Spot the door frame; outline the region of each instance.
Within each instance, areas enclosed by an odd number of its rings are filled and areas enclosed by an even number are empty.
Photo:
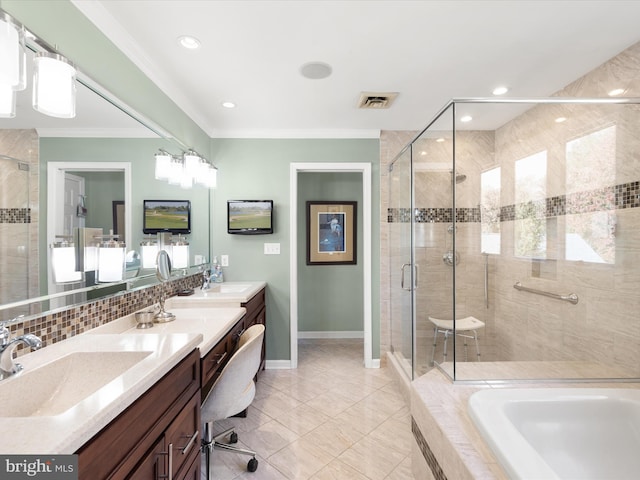
[[[298,362],[298,252],[297,237],[298,227],[297,220],[298,210],[297,206],[298,194],[298,173],[304,172],[309,173],[323,172],[346,173],[352,172],[361,173],[362,177],[363,211],[363,281],[364,345],[364,367],[369,368],[380,368],[380,359],[373,359],[372,330],[372,274],[372,206],[371,163],[319,163],[312,162],[308,163],[290,163],[290,304],[290,368],[297,368]]]

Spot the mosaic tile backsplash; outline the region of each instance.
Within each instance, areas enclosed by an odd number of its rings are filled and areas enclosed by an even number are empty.
[[[635,181],[613,186],[569,194],[550,197],[542,200],[525,204],[500,206],[500,222],[512,221],[523,217],[522,212],[526,212],[528,218],[533,212],[536,217],[548,218],[566,215],[633,208],[640,208],[640,181]],[[451,223],[453,219],[453,208],[415,208],[415,223]],[[455,208],[456,216],[455,221],[459,223],[473,223],[481,221],[481,207],[473,208]],[[411,221],[411,208],[387,208],[387,223],[407,223]]]
[[[139,310],[156,304],[162,288],[166,288],[165,293],[169,297],[174,295],[181,290],[199,287],[202,281],[200,273],[170,281],[165,285],[157,285],[129,292],[125,292],[43,316],[27,320],[23,322],[8,325],[12,337],[28,333],[37,335],[42,341],[44,347],[69,338],[110,322]],[[16,354],[26,353],[28,350],[19,346]]]
[[[0,223],[31,223],[31,208],[0,208]]]

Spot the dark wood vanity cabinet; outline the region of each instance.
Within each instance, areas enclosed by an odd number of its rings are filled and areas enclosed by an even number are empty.
[[[240,305],[246,309],[246,313],[202,359],[201,373],[202,377],[201,381],[202,389],[201,393],[204,400],[216,379],[236,349],[239,338],[246,329],[255,324],[262,324],[266,326],[265,301],[265,289],[261,289],[258,293],[247,302]],[[263,338],[262,358],[260,371],[264,369],[265,357],[264,339]]]
[[[148,480],[165,477],[171,464],[174,479],[193,478],[193,462],[199,474],[200,420],[200,355],[197,348],[108,425],[76,452],[78,456],[79,478],[104,479],[141,479]]]
[[[265,296],[266,294],[265,289],[261,289],[256,295],[247,302],[240,305],[245,308],[246,308],[247,312],[244,318],[245,320],[244,327],[245,329],[255,324],[261,324],[266,326],[266,305]],[[265,344],[266,334],[263,339],[261,363],[259,370],[260,371],[264,370],[266,357]]]

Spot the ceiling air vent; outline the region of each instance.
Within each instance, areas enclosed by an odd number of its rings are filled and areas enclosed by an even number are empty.
[[[365,109],[386,109],[390,107],[398,95],[398,92],[363,92],[360,97],[358,104],[358,108]]]

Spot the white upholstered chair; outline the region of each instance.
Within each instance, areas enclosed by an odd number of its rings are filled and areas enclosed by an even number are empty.
[[[259,323],[247,329],[240,337],[236,350],[224,368],[202,404],[201,411],[201,417],[204,424],[204,433],[202,443],[202,450],[206,456],[206,478],[210,479],[210,459],[212,449],[231,451],[252,456],[247,465],[247,470],[251,472],[256,471],[258,464],[255,452],[236,447],[230,444],[237,442],[237,435],[232,428],[212,438],[211,428],[214,421],[225,419],[244,411],[252,402],[255,396],[255,385],[254,378],[258,371],[261,360],[261,353],[265,327]],[[230,436],[230,443],[225,443],[219,440]]]

